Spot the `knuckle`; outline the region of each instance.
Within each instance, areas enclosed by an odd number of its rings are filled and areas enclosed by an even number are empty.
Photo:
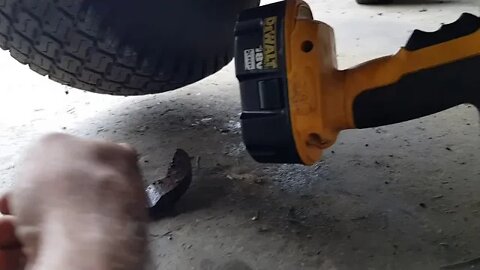
[[[39,140],[40,143],[46,143],[50,144],[52,143],[56,143],[60,141],[63,141],[72,137],[72,136],[67,134],[61,133],[48,133],[50,134],[43,135]]]
[[[132,155],[137,156],[138,154],[137,150],[131,145],[126,143],[121,143],[117,144],[129,155]]]

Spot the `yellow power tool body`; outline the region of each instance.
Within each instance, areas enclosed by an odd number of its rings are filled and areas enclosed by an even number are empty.
[[[430,33],[415,30],[407,43],[397,54],[373,60],[348,70],[337,70],[334,31],[329,25],[314,20],[308,4],[299,0],[288,0],[244,11],[239,17],[235,31],[236,73],[240,83],[242,106],[241,122],[245,146],[256,161],[270,163],[292,163],[313,164],[321,158],[322,151],[334,144],[340,131],[348,129],[377,127],[419,118],[465,103],[470,103],[480,107],[480,17],[466,13],[456,22],[442,26],[438,31]]]

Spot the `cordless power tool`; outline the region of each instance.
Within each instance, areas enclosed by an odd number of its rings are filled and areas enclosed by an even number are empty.
[[[443,25],[438,31],[430,33],[415,30],[405,46],[394,55],[376,59],[347,70],[337,70],[334,30],[327,24],[314,20],[309,6],[301,0],[288,0],[244,11],[239,17],[235,31],[236,74],[240,82],[242,106],[241,120],[244,142],[250,154],[259,162],[313,164],[321,158],[322,151],[334,144],[340,131],[355,128],[369,128],[401,122],[429,115],[465,103],[470,103],[480,107],[480,17],[466,13],[454,23]]]

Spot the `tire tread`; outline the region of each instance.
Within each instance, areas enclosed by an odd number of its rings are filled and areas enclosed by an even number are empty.
[[[171,90],[196,81],[215,72],[228,63],[232,57],[232,48],[226,48],[228,52],[221,52],[211,56],[197,56],[193,59],[187,59],[178,55],[168,55],[163,58],[159,53],[153,54],[142,52],[137,52],[123,42],[121,37],[114,35],[112,30],[108,28],[103,20],[108,17],[108,10],[102,10],[105,14],[98,15],[93,7],[95,0],[0,0],[0,48],[10,51],[11,56],[23,64],[29,65],[32,70],[62,84],[81,89],[94,92],[118,95],[139,95],[155,93]]]

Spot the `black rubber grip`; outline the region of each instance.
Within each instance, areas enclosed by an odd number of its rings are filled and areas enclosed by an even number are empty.
[[[354,120],[357,128],[366,128],[392,124],[414,119],[436,113],[463,103],[472,103],[480,109],[480,55],[474,57],[465,59],[459,61],[410,74],[405,75],[397,82],[393,84],[365,91],[356,97],[353,104]]]
[[[434,32],[426,32],[419,30],[415,30],[404,48],[409,51],[413,51],[421,49],[445,42],[465,36],[473,33],[480,29],[480,18],[474,15],[468,13],[464,13],[458,20],[450,24],[446,24],[441,27],[438,31]]]

